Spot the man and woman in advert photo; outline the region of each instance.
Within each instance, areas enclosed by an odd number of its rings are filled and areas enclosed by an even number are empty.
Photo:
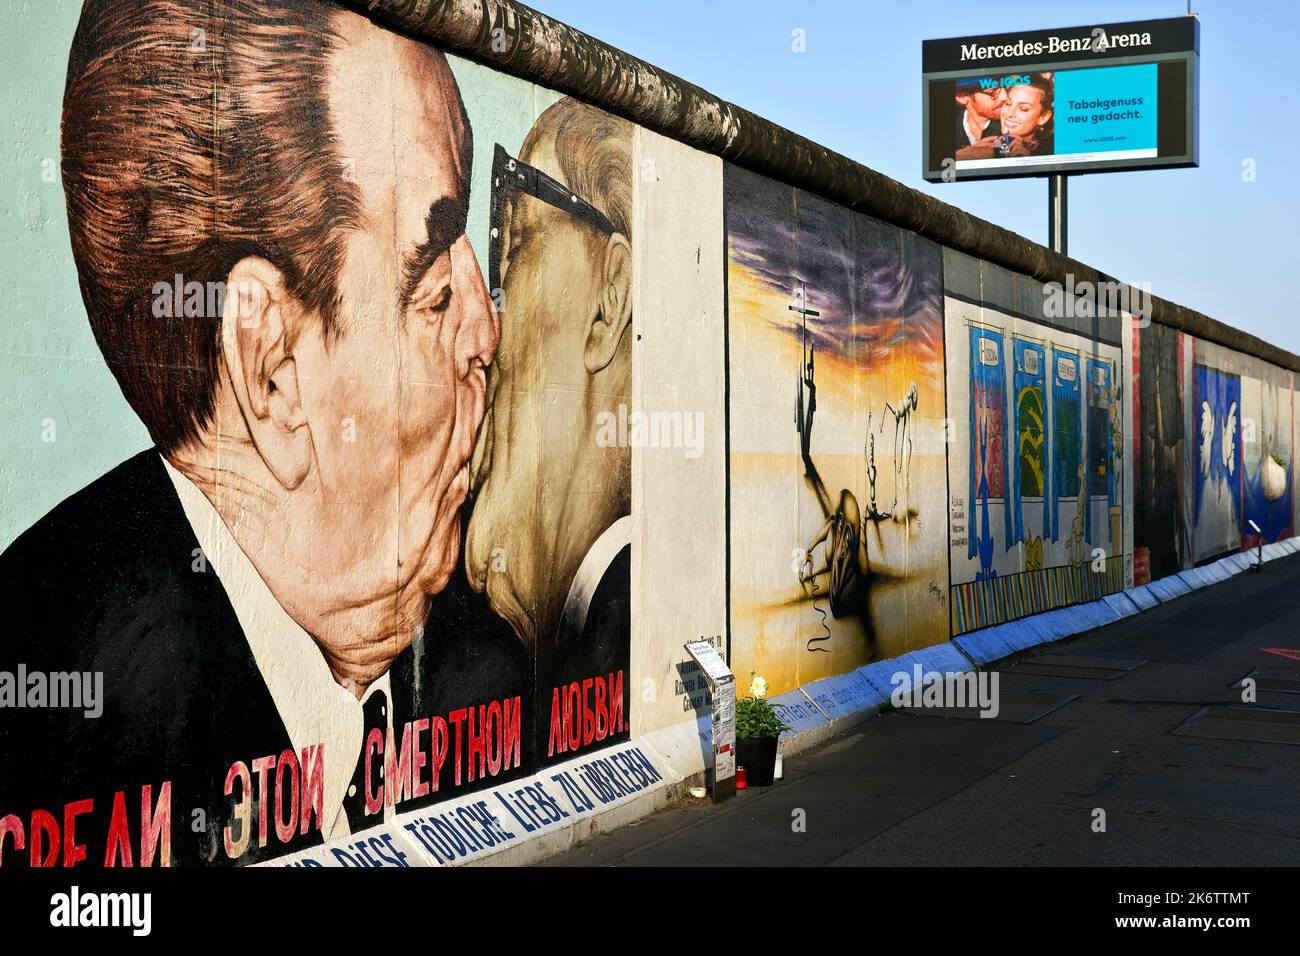
[[[1042,72],[999,77],[974,77],[955,80],[956,123],[954,143],[956,160],[982,160],[1053,154],[1054,82],[1052,72]]]

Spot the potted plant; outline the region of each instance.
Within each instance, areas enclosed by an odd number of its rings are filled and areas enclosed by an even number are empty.
[[[766,700],[767,688],[765,679],[751,672],[750,695],[737,701],[736,710],[737,762],[747,770],[747,784],[755,786],[772,785],[779,735],[790,728],[778,716],[773,705]]]

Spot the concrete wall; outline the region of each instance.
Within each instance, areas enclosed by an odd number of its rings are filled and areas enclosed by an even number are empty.
[[[1135,408],[1131,436],[1138,501],[1135,552],[1138,585],[1242,549],[1291,537],[1295,526],[1295,430],[1293,372],[1192,336],[1156,326],[1133,334]]]
[[[706,95],[659,73],[612,94],[602,72],[581,97],[582,70],[461,57],[477,31],[450,5],[373,4],[422,41],[324,0],[89,2],[24,7],[0,59],[6,102],[1,285],[12,308],[1,332],[0,621],[0,865],[416,865],[528,859],[658,806],[703,770],[709,697],[683,643],[711,639],[747,688],[750,671],[763,676],[803,743],[887,699],[891,673],[918,663],[961,668],[980,637],[1025,616],[1088,603],[1254,544],[1294,532],[1294,386],[1289,359],[1163,303],[1156,323],[1047,286],[1027,244],[913,199],[864,170],[877,215],[848,200],[844,179],[808,180],[803,142],[790,137],[788,176],[772,153],[739,147],[758,120],[724,109],[664,113],[664,102],[707,104]],[[488,11],[528,57],[590,43],[505,2]],[[593,46],[595,61],[630,72],[649,68]],[[527,29],[551,29],[552,46],[517,44]]]

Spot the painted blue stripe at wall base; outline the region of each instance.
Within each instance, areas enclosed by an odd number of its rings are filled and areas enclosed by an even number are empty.
[[[1217,563],[1221,566],[1232,569],[1237,573],[1247,570],[1254,563],[1255,559],[1254,555],[1248,555],[1244,553],[1236,553],[1225,557]]]
[[[1157,606],[1160,602],[1160,598],[1151,590],[1150,585],[1141,585],[1125,592],[1143,611]]]
[[[826,726],[828,722],[818,709],[798,688],[768,699],[776,710],[779,718],[791,727],[782,733],[780,738],[785,739]]]
[[[924,670],[946,673],[961,673],[973,669],[969,660],[951,641],[912,652],[907,656],[921,664]]]
[[[849,717],[858,712],[877,706],[883,702],[879,689],[856,670],[847,673],[817,680],[803,687],[804,693],[815,702],[820,710],[834,720]],[[896,661],[888,662],[895,672],[899,669]]]
[[[1019,649],[1009,643],[1005,633],[1006,625],[1000,625],[995,627],[967,633],[954,638],[954,642],[971,658],[983,666],[1016,653]]]
[[[1192,590],[1182,579],[1175,575],[1150,582],[1146,587],[1162,602],[1168,601],[1188,593]]]
[[[1127,591],[1115,594],[1108,595],[1100,599],[1120,618],[1128,617],[1140,612],[1141,608],[1129,597]]]

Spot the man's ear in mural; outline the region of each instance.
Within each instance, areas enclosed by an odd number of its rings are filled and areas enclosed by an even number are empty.
[[[222,321],[222,359],[233,396],[240,410],[253,445],[272,474],[288,491],[297,488],[309,473],[313,453],[311,435],[301,401],[297,368],[290,345],[301,309],[286,289],[283,272],[265,259],[246,256],[229,271]]]
[[[618,353],[619,346],[631,320],[631,287],[632,265],[630,244],[622,234],[616,233],[607,238],[604,249],[600,282],[599,310],[590,327],[584,350],[584,364],[588,374],[594,374],[606,368]]]

